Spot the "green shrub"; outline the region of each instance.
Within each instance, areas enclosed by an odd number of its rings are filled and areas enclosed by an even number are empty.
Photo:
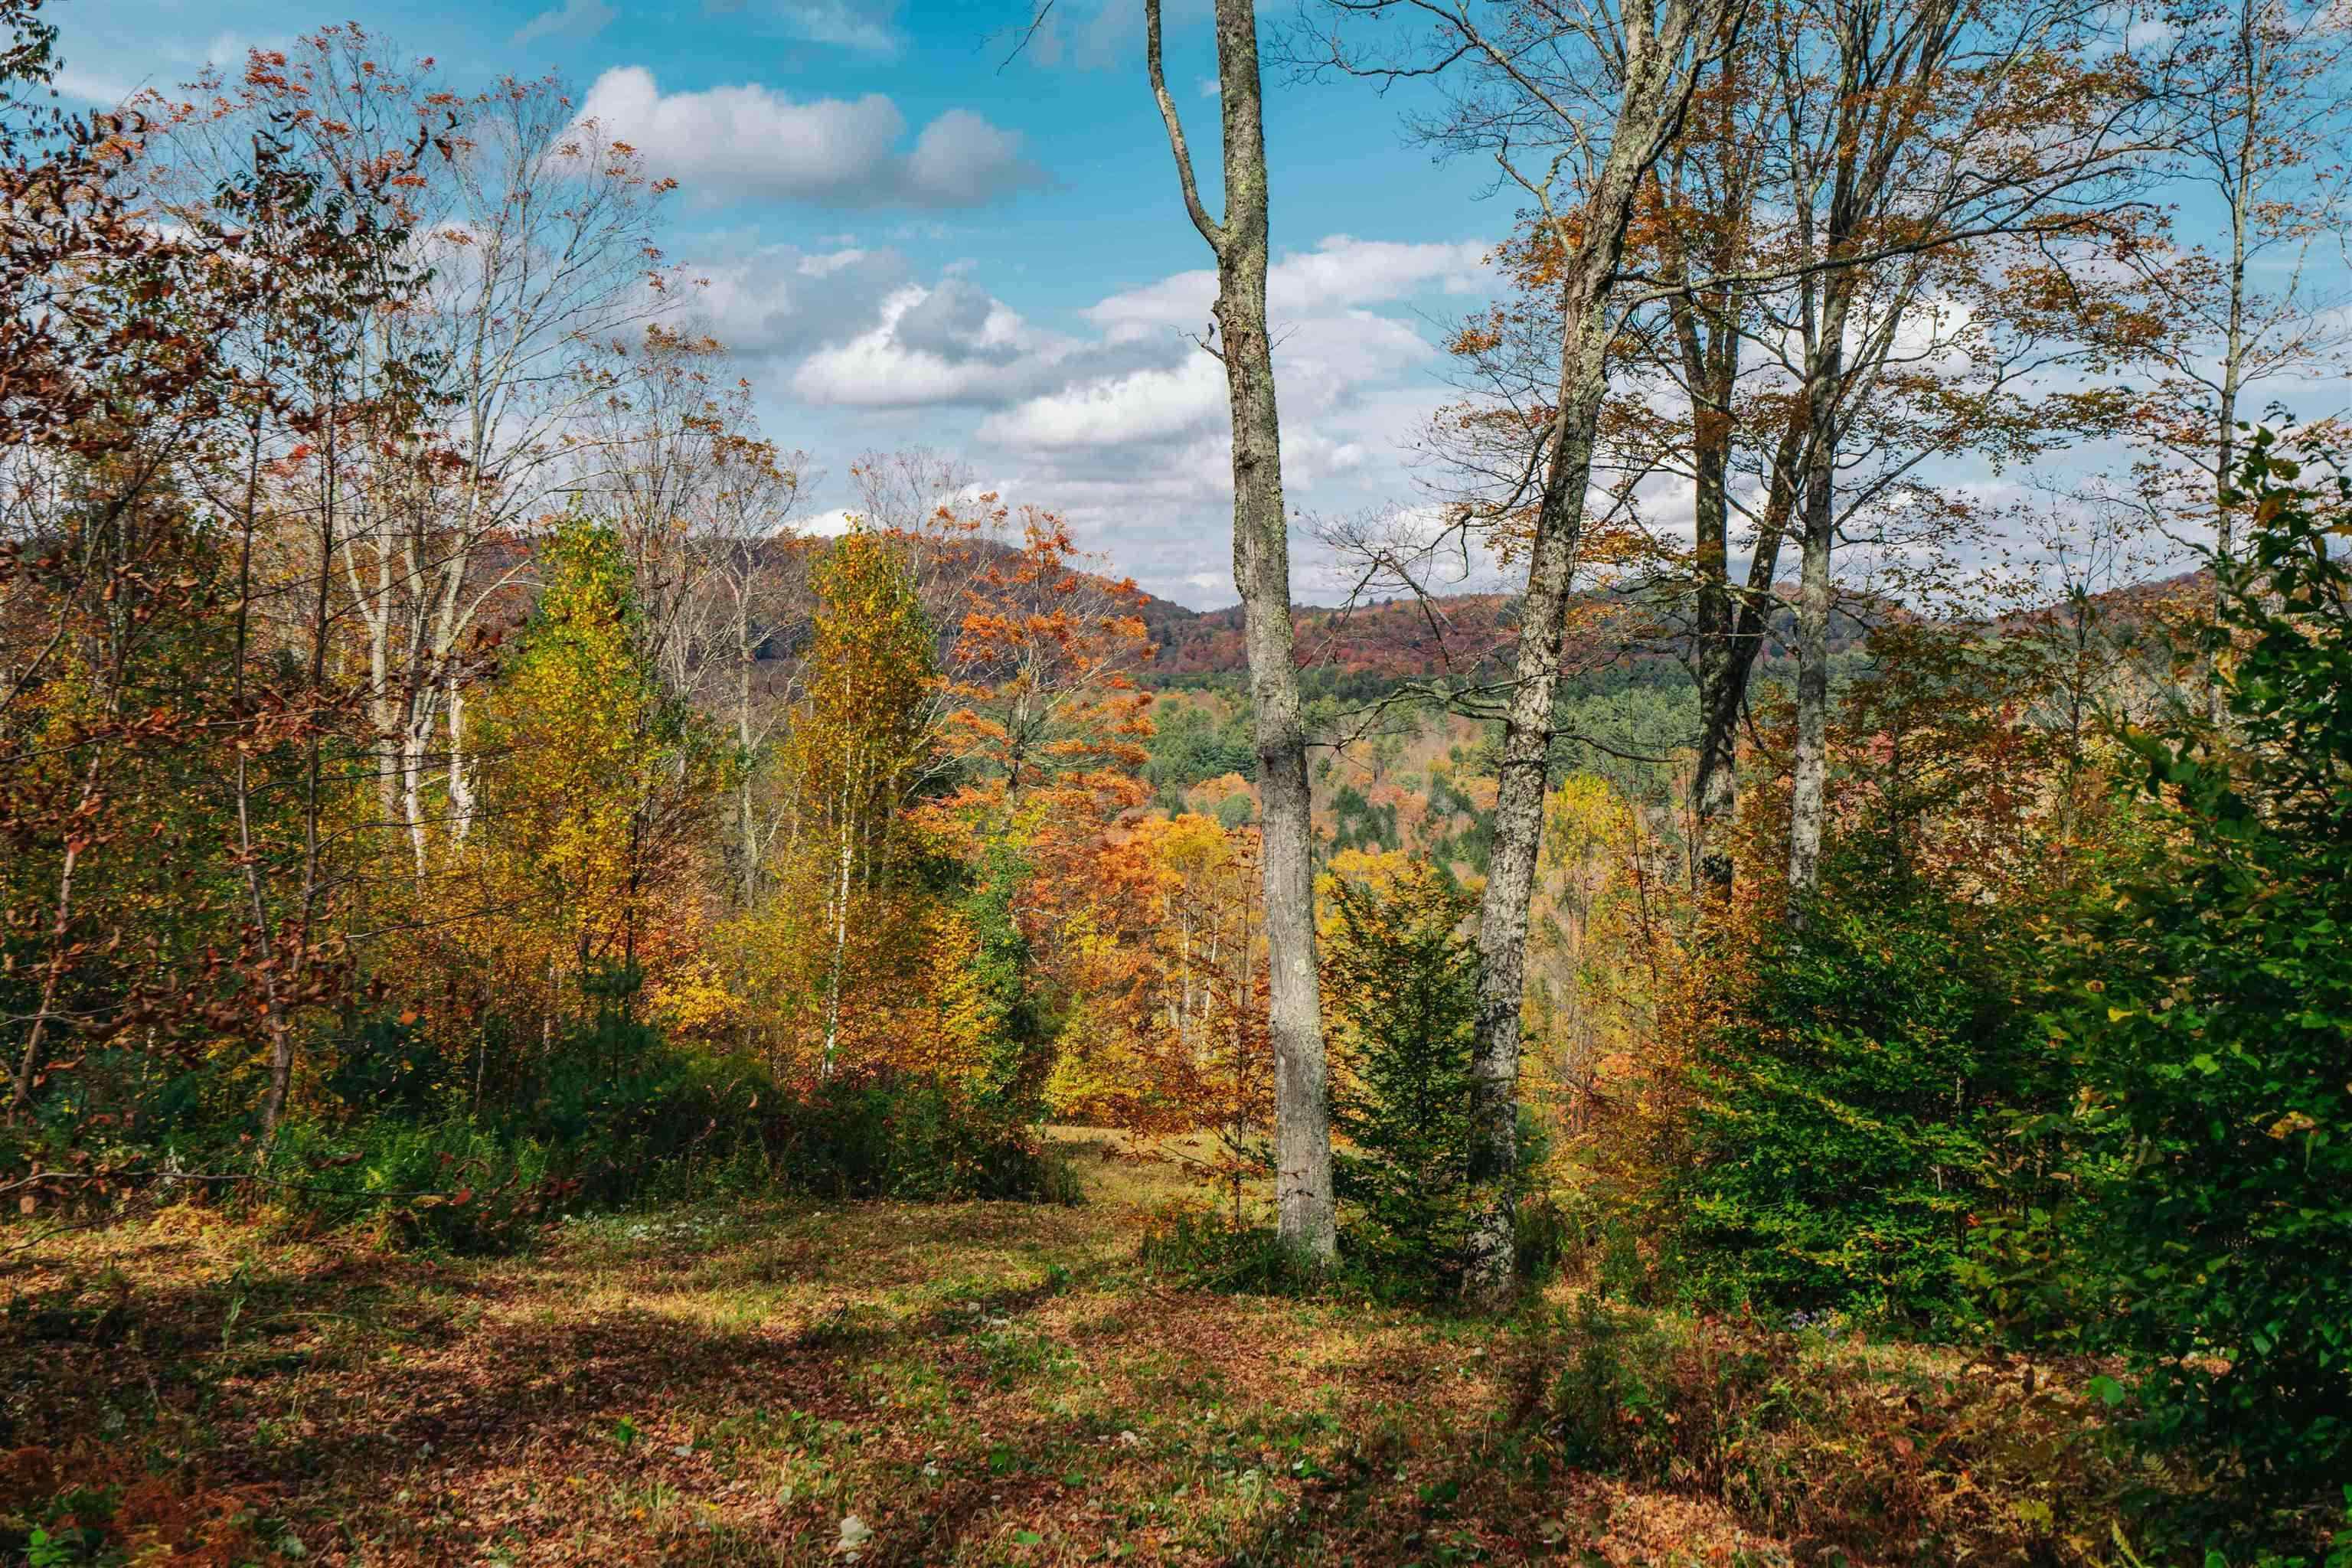
[[[1196,1205],[1174,1205],[1157,1211],[1147,1223],[1138,1258],[1147,1269],[1177,1277],[1193,1288],[1241,1293],[1290,1296],[1323,1294],[1339,1280],[1331,1270],[1311,1268],[1272,1226],[1236,1221],[1215,1209]]]
[[[504,1251],[522,1243],[555,1204],[572,1195],[574,1184],[555,1174],[546,1145],[461,1122],[406,1123],[383,1119],[361,1125],[355,1137],[311,1123],[284,1124],[263,1163],[257,1195],[264,1203],[327,1228],[368,1227],[391,1245],[436,1247],[468,1253]]]
[[[385,1242],[481,1253],[517,1247],[554,1210],[778,1191],[928,1200],[958,1197],[1076,1200],[1075,1177],[1049,1159],[1030,1123],[956,1100],[928,1081],[834,1079],[800,1096],[785,1091],[759,1062],[678,1051],[646,1026],[612,1016],[557,1045],[534,1097],[510,1110],[478,1117],[446,1101],[416,1115],[401,1074],[352,1073],[340,1120],[289,1121],[265,1155],[254,1195],[276,1209],[324,1227],[372,1227]],[[227,1150],[178,1150],[186,1170],[224,1163]]]
[[[1020,1199],[1044,1195],[1052,1181],[1049,1161],[1034,1129],[1025,1122],[991,1116],[926,1081],[835,1079],[784,1105],[775,1128],[780,1180],[793,1188],[841,1196],[884,1196],[919,1200],[962,1197]]]
[[[1589,1294],[1578,1297],[1571,1350],[1549,1393],[1549,1413],[1566,1463],[1577,1468],[1607,1472],[1628,1468],[1669,1433],[1666,1420],[1676,1389],[1670,1373],[1673,1347],[1654,1319],[1644,1313],[1614,1311]]]
[[[2352,485],[2305,486],[2265,434],[2256,437],[2242,474],[2253,525],[2243,561],[2217,563],[2223,606],[2214,650],[2222,661],[2229,720],[2218,728],[2186,715],[2160,731],[2127,736],[2146,768],[2137,790],[2169,830],[2165,845],[2123,883],[2115,913],[2083,935],[2074,983],[2049,1021],[2081,1051],[2098,1156],[2090,1169],[2104,1220],[2095,1238],[2116,1308],[2105,1326],[2134,1364],[2143,1438],[2200,1454],[2216,1479],[2216,1510],[2242,1524],[2270,1514],[2280,1530],[2352,1479],[2352,571],[2330,548],[2352,510]]]
[[[1989,944],[1953,905],[1931,890],[1894,891],[1874,866],[1847,866],[1856,893],[1823,898],[1802,930],[1775,929],[1752,962],[1752,979],[1704,1044],[1678,1247],[1700,1288],[1715,1299],[1951,1327],[1974,1321],[1978,1310],[1963,1276],[1976,1218],[2002,1202],[1989,1145],[2035,1077],[2021,1062],[2025,1021],[1987,955]]]

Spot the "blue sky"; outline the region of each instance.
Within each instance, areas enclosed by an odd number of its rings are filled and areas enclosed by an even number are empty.
[[[435,57],[457,89],[552,70],[682,187],[668,209],[668,249],[711,280],[699,307],[758,385],[767,433],[832,475],[811,500],[819,511],[849,499],[844,471],[860,452],[920,444],[963,456],[982,482],[1069,515],[1085,541],[1154,592],[1203,607],[1233,602],[1222,374],[1190,343],[1213,294],[1205,249],[1186,221],[1142,68],[1140,7],[1134,0],[1059,0],[1046,32],[1003,66],[1025,0],[487,0],[466,6],[394,0],[357,18],[391,49]],[[1306,513],[1345,513],[1417,495],[1407,451],[1418,427],[1448,395],[1435,343],[1446,321],[1485,299],[1482,255],[1512,218],[1475,168],[1441,164],[1404,141],[1398,101],[1353,86],[1274,83],[1269,111],[1276,262],[1273,282],[1292,502]],[[171,86],[340,16],[248,0],[62,0],[66,93],[109,100],[140,85]],[[1168,71],[1213,186],[1213,42],[1202,0],[1171,0]],[[1302,560],[1302,597],[1335,584]]]
[[[1047,29],[1005,63],[1030,0],[386,0],[358,18],[389,51],[434,57],[457,89],[554,71],[607,126],[682,182],[666,216],[668,251],[709,281],[695,306],[757,385],[767,435],[813,458],[812,521],[823,526],[851,497],[845,471],[863,453],[923,446],[961,458],[982,485],[1068,515],[1084,542],[1155,594],[1202,607],[1231,604],[1228,462],[1222,373],[1187,340],[1204,324],[1214,289],[1205,249],[1184,217],[1160,124],[1143,79],[1139,0],[1057,0]],[[1439,342],[1447,324],[1490,295],[1483,258],[1514,216],[1478,165],[1438,163],[1402,133],[1410,91],[1384,98],[1356,83],[1295,83],[1273,77],[1268,105],[1276,261],[1271,285],[1290,501],[1306,521],[1425,500],[1412,447],[1432,413],[1451,398]],[[343,18],[267,0],[59,0],[65,95],[106,102]],[[1213,195],[1216,106],[1207,0],[1169,0],[1169,73]],[[1344,582],[1304,525],[1294,535],[1299,597],[1335,603]],[[2000,502],[2024,496],[2029,478],[1946,468],[1937,477]],[[2276,388],[2317,414],[2352,404],[2341,376]],[[2325,295],[2349,293],[2339,238],[2317,259]],[[2069,469],[2119,460],[2122,453],[2078,453]]]

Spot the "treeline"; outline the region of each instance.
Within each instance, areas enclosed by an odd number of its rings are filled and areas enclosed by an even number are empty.
[[[806,459],[764,438],[719,345],[680,325],[692,287],[654,247],[664,181],[574,113],[559,82],[510,80],[469,98],[349,26],[250,58],[243,76],[81,121],[41,107],[55,33],[23,3],[10,7],[6,532],[0,543],[0,877],[11,1190],[27,1214],[99,1205],[171,1170],[456,1240],[495,1240],[554,1203],[729,1180],[910,1193],[1034,1193],[1047,1179],[1034,1136],[1063,1036],[1141,983],[1083,931],[1109,826],[1142,799],[1139,595],[1089,572],[1051,515],[1006,510],[926,453],[861,459],[859,522],[837,540],[795,530]],[[1181,882],[1150,846],[1120,845],[1122,877]],[[1150,946],[1159,906],[1128,904],[1123,939]],[[1215,833],[1203,866],[1247,853]]]

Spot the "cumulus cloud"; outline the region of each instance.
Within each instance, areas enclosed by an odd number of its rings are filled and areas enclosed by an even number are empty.
[[[933,121],[903,150],[908,123],[897,106],[882,94],[797,100],[764,86],[749,84],[664,94],[652,72],[640,66],[606,70],[591,88],[581,114],[643,151],[650,164],[710,201],[803,201],[844,207],[903,206],[941,208],[982,205],[1043,181],[1042,171],[1022,155],[1019,133],[1002,130],[968,110],[950,110]]]
[[[1212,275],[1186,272],[1094,302],[1058,327],[1030,319],[989,289],[984,274],[961,262],[920,274],[894,250],[845,244],[807,252],[776,246],[697,269],[710,280],[697,306],[721,341],[775,367],[757,377],[800,408],[803,427],[836,416],[854,444],[898,421],[919,440],[961,448],[999,471],[998,489],[1055,509],[1150,591],[1199,605],[1229,602],[1230,441],[1223,367],[1187,336],[1203,328],[1215,289]],[[1432,372],[1443,354],[1411,307],[1476,288],[1485,246],[1475,243],[1410,245],[1335,237],[1275,264],[1269,300],[1284,417],[1284,471],[1294,504],[1312,516],[1418,499],[1405,456],[1449,391]],[[1296,578],[1302,595],[1330,594],[1342,584],[1302,526]]]
[[[1074,448],[1113,447],[1163,441],[1200,431],[1224,412],[1226,393],[1222,370],[1204,354],[1196,354],[1173,366],[1149,368],[1072,385],[1031,399],[1005,414],[991,416],[978,431],[982,440],[1034,451],[1066,451]]]
[[[805,402],[867,407],[904,407],[931,405],[997,404],[1017,394],[1062,352],[1060,342],[1034,331],[1014,312],[970,283],[950,278],[929,287],[911,285],[883,300],[877,322],[844,342],[820,350],[803,360],[793,378],[793,392]]]
[[[1485,242],[1413,243],[1367,241],[1345,235],[1327,237],[1312,250],[1286,255],[1268,268],[1268,310],[1273,318],[1386,302],[1433,287],[1448,294],[1469,294],[1483,287]],[[1217,291],[1214,271],[1197,268],[1106,299],[1089,309],[1087,316],[1115,337],[1177,328],[1193,329],[1206,321]]]
[[[987,420],[981,438],[1040,452],[1167,442],[1215,431],[1226,416],[1224,376],[1214,360],[1180,334],[1203,324],[1215,297],[1214,275],[1191,271],[1103,300],[1083,314],[1105,334],[1094,363],[1071,355],[1069,383]],[[1334,237],[1309,252],[1286,257],[1269,270],[1269,315],[1286,426],[1303,429],[1297,420],[1341,413],[1374,385],[1391,380],[1434,356],[1434,348],[1410,324],[1370,308],[1433,286],[1450,290],[1475,275],[1482,245],[1399,245]],[[1160,344],[1155,362],[1105,371],[1098,363],[1116,348],[1145,353]],[[1309,453],[1312,437],[1286,429],[1286,467]],[[1337,439],[1327,447],[1333,462],[1345,463],[1359,444]]]
[[[618,16],[617,11],[603,0],[566,0],[562,6],[546,10],[530,19],[510,37],[510,47],[522,47],[544,38],[556,37],[583,40],[594,37]]]
[[[691,310],[697,327],[713,334],[736,355],[751,360],[791,360],[845,341],[866,329],[887,300],[910,283],[912,274],[904,258],[895,250],[845,247],[811,253],[788,246],[771,246],[698,266]]]

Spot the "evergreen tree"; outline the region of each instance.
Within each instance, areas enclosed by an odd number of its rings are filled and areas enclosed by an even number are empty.
[[[2146,766],[2135,790],[2172,831],[2124,886],[2112,919],[2089,932],[2072,991],[2053,1023],[2084,1051],[2091,1118],[2104,1140],[2102,1241],[2117,1311],[2107,1326],[2133,1361],[2154,1436],[2206,1450],[2229,1518],[2241,1525],[2272,1506],[2321,1500],[2352,1477],[2352,568],[2330,547],[2352,518],[2352,482],[2305,483],[2264,432],[2256,436],[2241,478],[2251,535],[2239,560],[2215,559],[2223,609],[2212,640],[2227,713],[2219,724],[2188,713],[2168,730],[2128,736]]]
[[[1327,931],[1322,975],[1346,1070],[1333,1105],[1337,1125],[1353,1147],[1339,1156],[1336,1186],[1350,1211],[1349,1245],[1384,1272],[1448,1287],[1459,1279],[1469,1237],[1468,1167],[1471,1069],[1478,973],[1475,947],[1462,931],[1473,903],[1440,869],[1412,861],[1382,886],[1331,879],[1333,921]]]

